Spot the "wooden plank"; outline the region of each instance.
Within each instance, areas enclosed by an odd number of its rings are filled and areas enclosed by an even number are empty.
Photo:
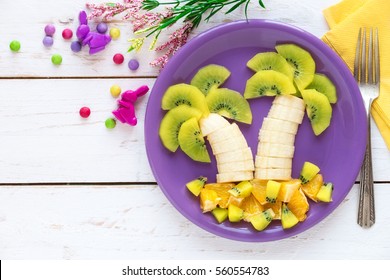
[[[145,84],[152,88],[155,79],[92,79],[82,80],[78,79],[40,80],[11,80],[1,80],[0,105],[0,115],[2,122],[0,129],[0,183],[101,182],[154,182],[154,178],[151,172],[146,155],[144,144],[144,116],[147,103],[148,95],[137,101],[136,113],[139,119],[138,125],[133,127],[119,123],[115,129],[109,130],[105,128],[104,121],[111,116],[111,112],[116,106],[116,102],[109,92],[110,87],[114,84],[119,84],[123,90],[136,88],[141,85]],[[389,181],[390,155],[375,125],[373,125],[373,140],[374,176],[376,181]],[[91,116],[87,119],[82,119],[77,112],[83,106],[89,106],[92,111]]]
[[[88,48],[83,49],[80,53],[73,53],[70,49],[70,41],[63,40],[61,33],[64,28],[70,28],[75,31],[78,25],[78,13],[85,8],[86,1],[72,0],[41,1],[3,0],[2,5],[8,9],[0,9],[0,30],[4,30],[2,36],[3,48],[0,48],[0,77],[99,77],[103,76],[107,77],[154,76],[158,75],[158,70],[149,66],[150,61],[163,54],[147,50],[153,38],[148,38],[143,49],[139,52],[126,53],[130,44],[127,39],[134,38],[130,23],[121,20],[119,15],[108,27],[117,27],[122,31],[119,39],[111,42],[105,50],[95,55],[88,55]],[[291,8],[291,4],[283,0],[275,0],[266,2],[267,10],[263,10],[258,6],[257,1],[251,1],[248,11],[248,17],[274,20],[289,23],[305,29],[319,37],[327,31],[321,12],[323,8],[339,0],[331,0],[313,4],[309,1],[301,1],[294,4],[294,9]],[[193,33],[190,38],[210,28],[226,22],[245,19],[242,7],[236,11],[228,15],[221,14],[214,17],[207,23],[202,23]],[[50,48],[43,47],[44,28],[47,23],[53,23],[58,28],[54,38],[54,45]],[[12,53],[7,46],[10,41],[15,39],[20,40],[22,47],[19,53]],[[63,63],[59,66],[53,66],[50,60],[53,53],[60,53],[63,57]],[[139,59],[140,67],[136,72],[128,69],[127,62],[132,58]],[[121,65],[115,65],[112,60],[113,55],[117,53],[125,54],[125,63]],[[161,35],[159,42],[163,43],[174,30],[170,29]],[[91,21],[90,25],[93,30],[98,22]],[[104,0],[96,0],[92,3],[107,2]]]
[[[356,223],[358,196],[358,186],[354,187],[343,203],[326,219],[307,231],[291,238],[275,242],[259,243],[247,243],[233,241],[215,236],[187,221],[167,200],[157,186],[129,186],[123,189],[112,186],[105,188],[28,188],[2,188],[0,198],[0,259],[7,259],[390,259],[390,248],[388,214],[390,210],[390,200],[389,184],[375,185],[377,214],[377,223],[370,229],[362,229]]]

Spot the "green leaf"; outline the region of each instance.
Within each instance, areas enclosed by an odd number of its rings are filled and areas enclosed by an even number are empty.
[[[225,14],[228,14],[234,11],[235,10],[241,5],[248,0],[241,0],[237,3],[226,12]]]
[[[259,5],[264,8],[266,8],[262,1],[263,0],[259,0]]]

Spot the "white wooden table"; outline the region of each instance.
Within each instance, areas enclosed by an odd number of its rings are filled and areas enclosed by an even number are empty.
[[[172,206],[156,184],[147,159],[144,144],[143,125],[147,97],[137,103],[138,126],[132,127],[118,124],[114,130],[105,129],[104,122],[116,105],[108,90],[114,84],[118,84],[124,89],[133,89],[143,84],[152,87],[158,72],[148,65],[154,55],[146,49],[138,53],[126,54],[132,34],[130,24],[118,20],[109,24],[118,27],[122,33],[120,39],[111,43],[105,51],[93,56],[88,55],[86,49],[76,55],[70,51],[69,43],[62,39],[61,32],[66,27],[76,30],[78,12],[85,8],[85,1],[72,0],[39,1],[2,0],[0,12],[0,28],[2,32],[0,46],[0,259],[11,259],[223,259],[390,259],[390,154],[374,125],[373,148],[377,222],[372,229],[362,229],[356,223],[358,196],[358,185],[354,186],[345,200],[328,218],[302,234],[281,241],[256,244],[232,241],[212,235],[189,222]],[[308,0],[295,1],[264,0],[268,10],[261,10],[255,3],[251,5],[249,17],[272,19],[295,25],[321,37],[328,29],[321,10],[339,0],[314,1]],[[43,27],[52,22],[57,28],[54,46],[48,50],[42,45]],[[140,69],[131,72],[125,63],[119,66],[112,63],[112,56],[118,52],[125,54],[126,61],[133,57],[140,61]],[[241,10],[233,14],[216,18],[198,28],[197,33],[223,22],[244,18]],[[22,47],[20,53],[12,53],[7,45],[14,39],[20,40]],[[78,111],[83,105],[92,108],[92,115],[86,120],[80,118]],[[58,67],[52,65],[50,58],[53,53],[63,54],[63,64]]]

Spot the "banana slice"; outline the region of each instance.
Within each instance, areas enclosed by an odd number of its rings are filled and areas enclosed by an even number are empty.
[[[294,123],[290,121],[275,119],[266,117],[263,121],[261,129],[266,130],[271,130],[289,133],[295,135],[297,132],[299,124],[298,123]]]
[[[270,168],[289,169],[293,168],[292,167],[292,159],[288,158],[278,158],[272,157],[256,156],[255,161],[255,167],[257,168],[261,168],[265,169]]]
[[[218,164],[217,167],[219,173],[226,173],[240,171],[254,171],[255,167],[252,159],[249,159],[251,160],[232,162],[228,163]]]
[[[295,135],[289,133],[271,130],[266,130],[260,129],[259,133],[259,137],[258,140],[262,143],[274,143],[288,145],[292,145],[293,147],[295,140]]]
[[[240,135],[229,138],[223,141],[222,141],[215,143],[211,143],[211,147],[214,155],[216,155],[227,152],[242,149],[248,147],[245,137],[241,134]]]
[[[290,145],[277,144],[271,143],[259,143],[257,151],[257,156],[273,157],[282,158],[293,158],[295,147]]]
[[[270,169],[256,168],[255,171],[255,177],[256,179],[265,180],[291,180],[291,169]]]
[[[249,160],[253,161],[253,157],[251,149],[249,147],[245,147],[247,148],[239,149],[234,151],[230,151],[228,152],[215,155],[217,163],[221,164],[235,162],[240,161],[244,161]]]
[[[273,104],[269,112],[267,117],[282,120],[289,121],[295,123],[301,124],[302,122],[305,111],[304,110],[300,110],[290,107],[279,104]]]
[[[210,113],[207,117],[201,118],[199,121],[200,126],[203,136],[206,136],[215,131],[221,129],[230,125],[230,124],[225,118],[218,114],[214,113]]]
[[[290,107],[303,111],[305,111],[305,104],[302,98],[297,97],[292,95],[279,95],[274,98],[273,104],[278,104]]]
[[[224,127],[220,129],[216,130],[208,135],[207,138],[210,144],[213,145],[230,138],[242,135],[242,133],[240,129],[236,123],[232,123],[231,125]]]
[[[253,172],[251,171],[236,171],[238,172],[221,173],[216,175],[217,181],[217,183],[236,182],[239,181],[252,180],[253,178]]]

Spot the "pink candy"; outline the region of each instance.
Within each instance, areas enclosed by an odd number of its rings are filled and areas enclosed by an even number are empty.
[[[118,102],[118,109],[112,112],[115,117],[122,123],[126,123],[134,127],[137,123],[137,118],[136,118],[134,105],[138,97],[145,95],[149,90],[148,86],[145,85],[140,87],[134,91],[130,90],[126,91],[121,94],[121,98]]]

